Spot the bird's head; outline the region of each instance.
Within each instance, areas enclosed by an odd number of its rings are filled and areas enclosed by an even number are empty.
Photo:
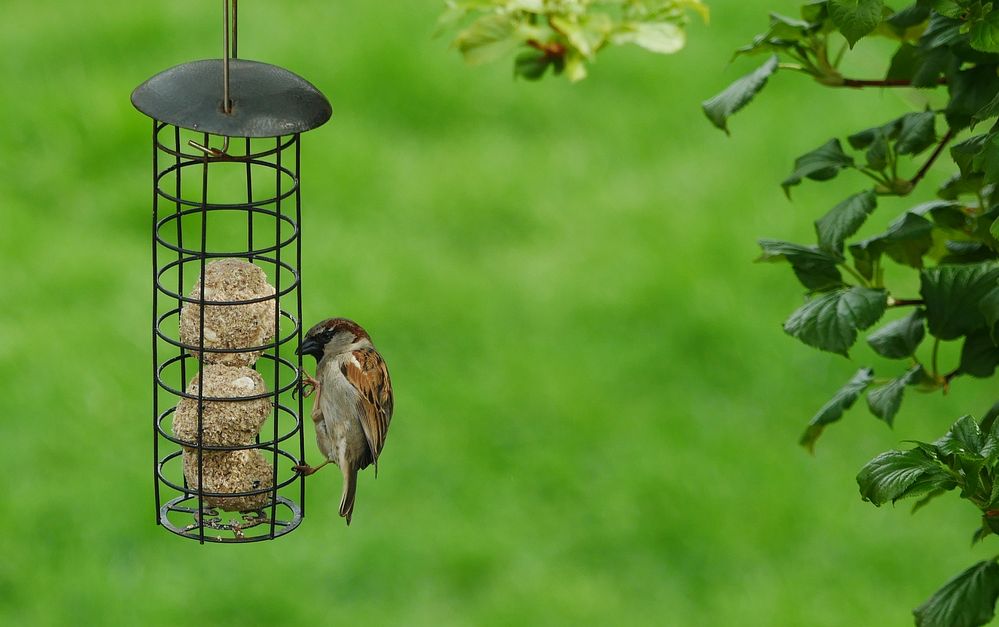
[[[315,325],[307,332],[297,352],[301,355],[311,355],[318,361],[322,359],[324,355],[335,355],[356,347],[359,344],[370,343],[370,337],[366,331],[356,323],[346,318],[329,318]]]

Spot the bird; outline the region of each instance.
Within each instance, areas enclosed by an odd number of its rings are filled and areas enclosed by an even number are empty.
[[[304,476],[309,476],[331,462],[340,467],[343,478],[339,515],[350,525],[354,507],[358,471],[374,464],[377,478],[378,460],[384,446],[393,411],[394,399],[389,373],[385,361],[374,346],[368,333],[354,321],[339,317],[325,319],[308,330],[296,353],[315,357],[317,364],[315,379],[303,372],[301,384],[303,397],[315,394],[311,416],[315,426],[318,447],[326,459],[322,464],[311,466],[303,462],[294,468]]]

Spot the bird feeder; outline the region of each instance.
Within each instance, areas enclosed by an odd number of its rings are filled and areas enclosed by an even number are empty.
[[[132,104],[152,120],[152,401],[154,485],[157,523],[175,534],[202,542],[249,542],[277,538],[297,528],[305,513],[305,481],[294,467],[304,462],[303,402],[295,393],[302,379],[302,358],[294,353],[302,338],[300,135],[325,123],[333,113],[329,102],[318,89],[292,72],[272,65],[237,58],[237,0],[223,0],[223,58],[188,62],[154,75],[132,92]]]

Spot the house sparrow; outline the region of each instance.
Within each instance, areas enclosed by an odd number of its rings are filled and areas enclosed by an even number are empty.
[[[309,330],[298,350],[298,355],[312,355],[317,361],[317,379],[303,375],[303,386],[311,385],[316,392],[311,417],[315,424],[318,447],[327,460],[318,466],[299,465],[294,468],[305,476],[310,475],[332,461],[338,465],[343,475],[343,485],[339,513],[350,524],[355,498],[357,471],[374,463],[377,477],[377,461],[384,445],[393,410],[393,396],[389,374],[385,362],[374,347],[367,332],[353,321],[343,318],[332,318],[320,322]]]

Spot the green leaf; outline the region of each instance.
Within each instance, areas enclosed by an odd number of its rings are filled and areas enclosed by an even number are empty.
[[[683,48],[686,40],[684,31],[677,25],[671,22],[637,22],[630,25],[630,28],[615,35],[613,39],[615,43],[632,43],[650,51],[662,54],[672,54]]]
[[[887,307],[887,295],[884,290],[861,287],[840,288],[841,289],[814,297],[794,312],[784,324],[784,331],[806,344],[822,350],[848,356],[848,350],[855,343],[858,331],[868,328],[880,319]]]
[[[958,202],[943,200],[936,200],[923,203],[910,209],[911,213],[924,216],[928,215],[937,226],[955,230],[964,231],[968,225],[968,216],[963,210],[964,205]]]
[[[892,222],[884,233],[850,245],[849,250],[854,259],[854,266],[869,280],[873,275],[873,265],[883,254],[887,254],[898,263],[916,268],[922,268],[922,257],[932,248],[932,223],[925,218],[912,212],[906,212]]]
[[[925,336],[925,312],[921,309],[917,309],[907,316],[887,324],[868,336],[867,341],[874,351],[881,355],[890,359],[903,359],[913,355]]]
[[[929,18],[930,11],[930,7],[920,0],[907,7],[896,12],[889,17],[885,21],[900,32],[921,24]]]
[[[902,155],[917,155],[936,142],[935,115],[932,111],[917,113],[911,113],[901,117],[901,127],[896,144],[896,153]]]
[[[766,84],[768,79],[778,69],[778,57],[773,55],[755,71],[738,79],[721,93],[703,102],[702,107],[705,114],[716,127],[728,133],[727,121],[730,116],[741,109],[752,100],[755,95],[761,91]]]
[[[971,165],[975,172],[979,172],[983,174],[985,183],[994,183],[999,182],[999,133],[990,133],[980,152],[973,157]]]
[[[946,108],[945,113],[948,123],[952,129],[959,130],[969,126],[974,115],[990,104],[999,89],[999,78],[995,65],[980,65],[954,73],[949,84],[950,100]]]
[[[966,454],[980,456],[984,445],[984,437],[979,425],[974,418],[969,415],[965,415],[953,424],[946,435],[933,444],[942,456],[956,456]]]
[[[456,37],[454,44],[462,54],[467,63],[475,65],[494,60],[512,51],[519,45],[519,41],[513,36],[516,26],[512,17],[506,14],[491,14],[480,17]]]
[[[515,57],[514,68],[514,74],[529,80],[539,80],[551,64],[552,58],[543,52],[533,49],[522,52]]]
[[[836,205],[821,218],[815,222],[815,228],[821,248],[842,255],[844,240],[856,233],[876,207],[877,202],[875,192],[868,190],[853,195]]]
[[[844,284],[837,265],[839,259],[828,252],[812,247],[775,240],[762,239],[758,241],[763,253],[756,261],[786,261],[790,263],[795,274],[801,283],[811,291],[822,291],[839,287]]]
[[[799,442],[803,446],[814,453],[814,445],[826,426],[841,419],[843,413],[855,403],[859,396],[870,384],[873,380],[873,370],[865,367],[858,370],[850,381],[838,390],[828,402],[813,416]]]
[[[900,408],[906,386],[916,384],[925,378],[925,373],[920,365],[916,365],[899,377],[892,379],[887,383],[870,390],[867,395],[868,408],[873,415],[886,422],[889,426],[893,425],[894,418]]]
[[[980,300],[978,306],[985,320],[990,336],[994,342],[999,340],[999,307],[999,286],[995,286],[984,294]]]
[[[976,564],[950,580],[914,611],[917,627],[977,627],[989,623],[993,618],[996,599],[999,595],[999,567],[994,560],[986,560]]]
[[[969,33],[970,37],[970,45],[978,50],[986,52],[999,52],[999,11],[994,10],[983,16],[981,20],[972,25]]]
[[[876,141],[881,138],[892,140],[896,139],[901,129],[903,117],[899,117],[881,125],[865,129],[848,136],[847,140],[851,147],[857,150],[861,150],[869,147]]]
[[[853,158],[844,153],[839,139],[831,139],[820,147],[795,159],[794,171],[781,184],[788,196],[790,195],[790,187],[798,185],[805,178],[818,181],[833,179],[841,169],[854,166]]]
[[[954,487],[953,479],[935,459],[922,449],[916,448],[906,451],[891,450],[881,454],[866,464],[858,474],[857,480],[863,500],[868,501],[879,507],[885,503],[911,496],[915,496],[939,489],[950,489]]]
[[[999,115],[999,93],[998,91],[993,99],[975,113],[972,117],[972,125]]]
[[[982,134],[970,137],[952,146],[950,150],[951,156],[959,168],[962,174],[967,175],[975,173],[974,164],[975,157],[982,153],[988,143],[990,138],[990,134]]]
[[[979,329],[986,327],[986,319],[979,307],[981,301],[996,285],[999,280],[999,270],[994,263],[986,262],[972,265],[948,265],[923,270],[921,274],[921,294],[926,306],[928,327],[931,334],[943,340],[953,340]]]
[[[999,349],[993,341],[991,335],[987,329],[980,329],[966,336],[961,350],[959,368],[961,373],[980,378],[992,377],[999,362]]]
[[[829,0],[828,5],[830,15],[834,23],[847,40],[852,48],[858,40],[870,33],[881,23],[884,16],[884,5],[882,0]]]
[[[889,68],[886,74],[885,78],[889,80],[903,80],[912,81],[917,72],[924,64],[924,55],[918,47],[903,41],[892,57]]]

